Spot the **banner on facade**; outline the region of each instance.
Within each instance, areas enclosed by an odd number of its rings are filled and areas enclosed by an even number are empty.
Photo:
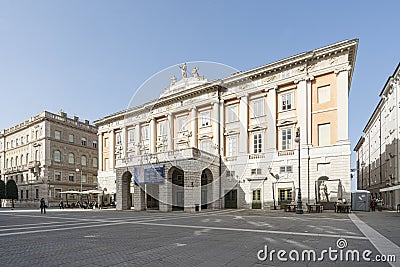
[[[134,167],[134,180],[136,184],[151,184],[164,183],[164,165],[158,164],[154,164],[156,165],[152,165],[140,166]]]

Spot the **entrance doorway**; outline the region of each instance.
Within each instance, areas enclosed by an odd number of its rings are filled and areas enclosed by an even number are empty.
[[[179,169],[175,168],[172,172],[172,209],[173,211],[178,210],[183,210],[184,208],[184,172]]]
[[[257,190],[253,190],[252,203],[252,209],[261,209],[261,189],[255,189]]]
[[[147,194],[146,195],[146,200],[147,206],[146,204],[147,209],[151,209],[158,210],[159,208],[159,203],[158,199],[159,195],[159,188],[158,184],[149,184],[147,185],[146,186],[146,190]]]
[[[232,190],[226,193],[224,198],[225,202],[225,208],[228,209],[237,209],[237,189],[232,189]]]

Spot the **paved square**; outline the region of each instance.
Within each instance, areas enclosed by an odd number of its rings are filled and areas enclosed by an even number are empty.
[[[380,253],[347,214],[324,213],[320,214],[306,214],[300,215],[278,211],[270,212],[242,210],[209,211],[193,214],[178,212],[171,213],[100,210],[49,210],[44,216],[37,211],[1,211],[0,216],[0,250],[1,266],[224,266],[252,266],[256,265],[279,266],[320,266],[328,264],[338,266],[391,266],[387,263],[366,262],[361,259],[357,262],[341,260],[337,242],[339,238],[348,245],[342,249],[344,258],[347,250],[372,250],[371,259]],[[288,257],[291,249],[299,252],[313,250],[317,252],[315,261],[305,261],[295,262]],[[330,248],[337,251],[337,261],[331,261],[326,253],[322,261],[318,261],[321,251]],[[263,251],[266,245],[268,253],[275,249],[272,259],[260,260],[265,256]],[[278,250],[285,250],[287,261],[278,260],[277,254]]]

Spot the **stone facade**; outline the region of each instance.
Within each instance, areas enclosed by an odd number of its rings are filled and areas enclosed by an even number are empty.
[[[268,208],[295,200],[300,185],[304,202],[320,202],[318,187],[322,181],[326,181],[329,193],[329,201],[334,202],[338,199],[338,186],[341,181],[344,198],[349,199],[350,187],[350,142],[348,138],[348,96],[358,44],[358,39],[341,42],[297,55],[247,71],[239,72],[225,78],[209,82],[203,77],[183,75],[182,80],[172,82],[159,99],[107,116],[97,121],[100,149],[99,181],[108,180],[109,185],[116,181],[117,209],[127,209],[133,204],[136,209],[148,208],[154,203],[149,191],[158,191],[158,208],[167,211],[176,206],[175,200],[181,201],[185,210],[192,211],[199,205],[205,208]],[[127,184],[121,175],[128,169],[132,175],[136,166],[147,166],[151,163],[163,164],[165,171],[165,181],[156,188],[146,186],[138,193],[139,187],[130,180],[130,191],[126,191]],[[183,188],[173,187],[174,183],[168,183],[169,176],[168,171],[174,167],[182,171],[184,178]],[[196,151],[209,156],[207,168],[192,159]],[[206,169],[217,183],[208,186],[204,172]],[[125,192],[133,193],[134,203],[128,203],[128,196]],[[213,196],[205,206],[203,201],[206,196]],[[300,137],[299,145],[294,141],[297,131]],[[300,180],[298,174],[300,145]],[[119,197],[119,192],[125,193]]]
[[[399,109],[400,97],[400,63],[391,77],[389,77],[380,94],[380,100],[376,108],[364,129],[363,134],[355,148],[357,155],[357,185],[358,189],[369,190],[374,197],[382,197],[385,207],[389,209],[396,209],[396,205],[400,203],[400,181],[399,158],[400,152],[398,144],[400,135],[398,126],[400,121]]]
[[[63,199],[65,203],[66,196],[59,193],[63,191],[95,189],[97,185],[98,156],[97,147],[97,128],[86,121],[79,121],[79,117],[68,118],[66,113],[62,112],[55,114],[45,111],[15,126],[0,132],[0,169],[1,179],[6,182],[10,179],[14,179],[18,185],[19,199],[16,203],[17,206],[29,206],[36,207],[43,196],[51,206],[56,205]],[[68,199],[72,202],[79,200],[77,196],[70,195]]]

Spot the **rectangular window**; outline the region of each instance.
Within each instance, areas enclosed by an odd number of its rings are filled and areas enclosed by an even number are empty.
[[[23,199],[23,190],[20,190],[20,198]]]
[[[158,122],[157,127],[157,136],[165,136],[166,134],[166,121],[160,121],[162,122]]]
[[[93,148],[97,148],[97,141],[93,141],[92,144]]]
[[[83,183],[87,183],[87,174],[82,174],[81,178],[82,182]]]
[[[251,169],[251,175],[261,175],[262,173],[260,168],[254,168],[256,169]]]
[[[142,140],[148,140],[149,138],[149,127],[147,126],[143,126],[142,129]]]
[[[68,178],[69,176],[69,181],[72,182],[74,182],[75,178],[74,180],[75,175],[71,173],[72,174],[69,174]]]
[[[209,110],[205,111],[200,112],[200,123],[201,127],[206,127],[211,125],[210,120],[211,120],[210,118],[211,114]]]
[[[39,130],[36,130],[35,133],[35,139],[38,139],[39,137]]]
[[[98,180],[96,175],[93,175],[93,183],[97,184]]]
[[[289,93],[287,94],[283,94],[281,97],[281,111],[285,111],[290,110],[292,109],[293,95],[293,93]]]
[[[54,133],[56,134],[54,136],[56,140],[61,140],[61,132],[56,130]]]
[[[262,99],[257,99],[252,101],[251,104],[251,113],[253,118],[256,117],[264,116],[264,99],[260,98]]]
[[[288,165],[289,166],[281,166],[280,169],[280,173],[292,173],[292,166]]]
[[[21,137],[21,145],[25,144],[24,143],[24,137]]]
[[[56,181],[61,181],[61,172],[57,172],[57,170],[54,175],[55,182]]]
[[[284,150],[291,150],[292,148],[292,129],[288,128],[289,129],[282,129],[281,132],[281,149]]]
[[[25,198],[28,199],[29,197],[29,190],[25,190],[27,191],[24,193],[26,193]]]
[[[237,156],[238,154],[238,136],[236,135],[232,135],[234,136],[228,136],[227,139],[227,156],[230,157]]]
[[[262,133],[254,133],[252,137],[252,141],[253,151],[251,151],[255,154],[260,153],[262,153],[263,144],[263,140]]]
[[[115,135],[116,144],[118,145],[122,144],[122,136],[121,132],[117,132]]]
[[[330,143],[330,124],[328,123],[326,124],[319,124],[318,127],[318,145],[321,146],[325,146],[330,145],[331,141]]]
[[[86,146],[87,144],[87,140],[84,136],[82,139],[81,137],[81,142],[82,146]]]
[[[59,199],[60,197],[61,199],[61,191],[62,193],[61,189],[55,189],[55,198]]]
[[[226,121],[227,123],[234,122],[238,121],[238,105],[236,104],[234,105],[232,105],[226,106]]]
[[[104,138],[104,147],[108,147],[109,145],[109,139],[108,138]]]
[[[135,139],[135,133],[134,129],[130,130],[128,132],[128,137],[129,143],[134,143]]]
[[[329,102],[330,100],[330,86],[328,85],[329,86],[318,87],[317,89],[318,103],[322,103]]]
[[[178,130],[179,132],[184,131],[186,131],[186,126],[187,116],[181,116],[177,118],[177,122]]]
[[[73,143],[74,141],[74,135],[73,134],[69,134],[69,137],[68,138],[69,142]]]
[[[212,143],[210,139],[206,139],[204,140],[200,140],[200,150],[207,151],[205,152],[210,152],[211,154],[212,148]]]
[[[35,189],[35,199],[39,199],[39,189],[37,189],[39,188]]]

